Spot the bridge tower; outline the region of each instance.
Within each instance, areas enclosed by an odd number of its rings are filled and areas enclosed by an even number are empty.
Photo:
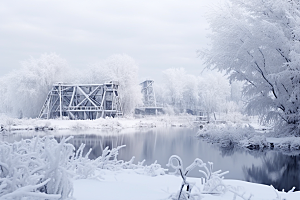
[[[154,90],[153,86],[154,82],[153,80],[145,80],[144,82],[140,83],[142,89],[141,90],[143,97],[143,106],[139,107],[135,109],[135,114],[152,115],[156,115],[158,112],[163,113],[163,111],[162,107],[157,107],[156,99]]]
[[[156,107],[156,101],[155,94],[153,86],[154,81],[152,80],[146,80],[143,82],[139,84],[143,87],[142,88],[141,91],[143,95],[143,101],[144,107]]]

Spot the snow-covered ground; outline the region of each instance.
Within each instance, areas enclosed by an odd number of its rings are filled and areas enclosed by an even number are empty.
[[[101,199],[110,200],[155,200],[172,199],[168,198],[173,194],[178,192],[180,188],[182,180],[180,177],[172,175],[162,175],[153,177],[144,175],[140,175],[132,170],[124,170],[115,172],[107,170],[103,170],[102,173],[102,180],[90,179],[82,179],[74,181],[74,197],[78,200],[97,200]],[[237,196],[237,200],[249,199],[252,194],[251,200],[281,200],[285,199],[290,200],[300,200],[300,192],[296,192],[288,193],[275,191],[271,186],[264,185],[235,180],[224,180],[224,183],[239,194],[244,194],[243,198]],[[201,195],[203,200],[233,200],[234,193],[228,190],[223,194],[219,195],[203,194]],[[201,188],[201,180],[198,178],[188,178],[187,180],[196,183],[195,189],[192,193],[196,191],[196,187]]]
[[[184,127],[193,126],[192,122],[195,117],[190,115],[174,116],[165,115],[161,116],[152,116],[137,118],[132,117],[116,118],[107,118],[105,119],[101,118],[94,120],[69,120],[51,119],[47,120],[41,119],[18,119],[12,118],[2,115],[0,118],[0,124],[3,130],[11,131],[20,130],[57,130],[76,129],[92,129],[121,130],[131,128],[142,128],[165,127]]]

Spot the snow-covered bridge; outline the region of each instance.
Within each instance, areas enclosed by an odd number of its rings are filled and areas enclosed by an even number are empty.
[[[73,84],[57,83],[53,85],[52,89],[49,93],[43,106],[40,113],[39,118],[43,118],[48,119],[68,117],[70,119],[94,119],[102,117],[110,116],[114,117],[123,115],[122,110],[121,104],[118,92],[119,83],[115,81],[110,81],[112,82],[101,84]]]

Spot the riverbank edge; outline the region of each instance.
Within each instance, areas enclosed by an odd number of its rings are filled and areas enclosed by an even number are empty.
[[[261,128],[259,129],[255,128],[249,124],[240,125],[233,125],[232,124],[225,126],[211,125],[207,128],[203,130],[198,130],[197,137],[206,141],[210,143],[215,144],[222,148],[232,148],[237,147],[246,149],[251,150],[277,150],[282,152],[286,154],[296,155],[300,155],[300,138],[292,135],[283,135],[285,136],[276,135],[275,131],[271,129]]]
[[[187,115],[175,116],[164,115],[162,116],[150,116],[138,118],[131,117],[117,118],[101,118],[93,120],[75,120],[53,119],[37,119],[39,118],[31,119],[19,119],[7,117],[0,117],[1,132],[24,131],[33,131],[31,130],[40,131],[67,130],[84,130],[88,129],[111,130],[121,130],[133,128],[144,128],[167,127],[193,127],[192,123],[194,116]]]

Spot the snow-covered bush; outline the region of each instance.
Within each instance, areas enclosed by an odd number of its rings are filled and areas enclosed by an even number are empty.
[[[287,138],[284,138],[279,141],[280,142],[274,143],[274,147],[275,149],[279,149],[285,151],[289,151],[300,150],[300,138],[296,137],[291,137]]]
[[[109,150],[107,146],[98,158],[91,160],[88,157],[92,149],[90,149],[86,155],[82,155],[86,144],[82,144],[75,152],[75,146],[66,142],[73,137],[63,138],[59,142],[52,136],[46,136],[41,138],[37,137],[12,143],[0,142],[0,199],[15,199],[28,198],[32,200],[49,199],[67,199],[72,198],[73,188],[71,179],[88,178],[97,178],[100,174],[95,172],[104,169],[116,171],[117,170],[132,169],[141,174],[152,176],[162,175],[165,174],[166,169],[161,168],[156,162],[148,166],[144,166],[142,162],[138,164],[133,164],[134,157],[129,161],[118,160],[117,157],[121,148],[125,147],[125,145]]]
[[[28,197],[31,199],[66,199],[71,197],[73,188],[70,178],[72,177],[72,173],[67,170],[69,163],[69,157],[72,155],[74,148],[71,144],[64,143],[68,140],[64,139],[59,143],[53,138],[47,137],[39,138],[37,137],[30,140],[28,139],[13,143],[0,142],[0,195],[1,199],[19,199],[22,197]]]
[[[242,140],[239,142],[239,146],[245,147],[251,149],[263,149],[264,147],[268,147],[269,145],[267,141],[266,142],[266,138],[265,135],[253,135],[252,137],[248,138],[246,138]]]
[[[110,150],[107,146],[102,152],[102,155],[97,158],[91,161],[88,157],[92,149],[91,148],[85,156],[82,155],[85,146],[83,143],[76,152],[75,156],[71,158],[72,168],[76,174],[76,178],[93,178],[97,175],[96,171],[103,169],[114,171],[126,169],[133,169],[136,173],[151,176],[156,176],[165,174],[166,169],[161,168],[161,166],[155,162],[148,166],[144,166],[144,161],[140,162],[137,164],[133,164],[135,156],[128,161],[118,160],[117,158],[120,149],[125,147],[125,145],[119,146]]]
[[[156,162],[158,161],[156,161],[150,165],[148,166],[143,166],[143,164],[145,160],[142,161],[142,162],[135,166],[136,167],[135,172],[139,173],[140,174],[151,176],[153,176],[164,175],[167,170],[168,169],[161,168],[161,165]]]
[[[223,125],[207,124],[204,129],[198,132],[198,136],[207,140],[214,143],[218,143],[223,147],[228,147],[230,146],[239,144],[241,140],[252,138],[255,133],[255,131],[253,127],[249,126],[242,126],[241,124],[233,125]]]

